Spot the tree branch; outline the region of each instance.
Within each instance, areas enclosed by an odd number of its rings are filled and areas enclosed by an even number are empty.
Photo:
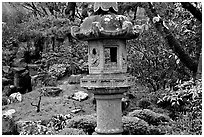
[[[31,105],[37,107],[37,112],[40,112],[40,106],[42,94],[41,96],[40,94],[38,104],[35,105],[35,103],[34,105],[32,101],[31,104]]]
[[[191,14],[201,22],[202,22],[202,14],[200,10],[195,7],[189,2],[181,2],[183,8],[187,9],[190,13],[191,11]]]
[[[27,2],[21,5],[23,6],[23,7],[29,10],[33,11],[33,12],[35,15],[36,17],[38,12],[39,16],[40,15],[44,14],[39,10],[37,8],[33,2],[31,4]]]

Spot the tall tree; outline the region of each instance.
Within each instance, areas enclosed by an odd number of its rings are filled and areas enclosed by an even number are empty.
[[[182,47],[180,43],[174,36],[171,31],[167,26],[165,23],[165,22],[160,16],[156,10],[152,3],[149,2],[149,3],[144,6],[146,10],[146,12],[148,16],[154,25],[157,30],[165,40],[171,49],[176,53],[179,58],[185,65],[187,67],[192,71],[195,73],[197,72],[198,61],[197,60],[193,60],[185,51]]]

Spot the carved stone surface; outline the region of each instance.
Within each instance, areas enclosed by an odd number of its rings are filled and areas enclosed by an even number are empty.
[[[98,89],[102,88],[106,89],[121,88],[127,88],[133,85],[135,78],[132,76],[125,74],[117,74],[107,75],[109,74],[105,75],[106,74],[102,75],[90,75],[84,76],[81,80],[81,87],[87,88],[90,89],[94,89],[94,88]]]
[[[126,56],[126,43],[124,40],[116,39],[109,39],[103,40],[95,40],[89,41],[89,54],[88,58],[89,64],[89,73],[91,74],[95,74],[120,73],[126,73],[127,71]],[[112,55],[114,53],[109,53],[110,55],[106,55],[106,49],[110,49],[109,50],[112,48],[115,48],[114,55]],[[107,56],[113,56],[115,55],[116,56],[114,62],[111,62],[109,57],[107,62]]]
[[[90,63],[91,67],[98,67],[100,62],[100,51],[96,48],[92,48],[91,50],[90,57],[91,62],[90,60],[91,64]]]
[[[96,12],[101,8],[102,11],[108,11],[110,8],[114,8],[112,9],[116,12],[118,12],[118,7],[117,2],[95,2],[94,7],[94,12]]]
[[[80,27],[74,26],[71,28],[71,32],[72,36],[80,40],[90,40],[102,38],[103,39],[115,38],[124,39],[132,39],[138,37],[140,32],[143,32],[138,27],[134,27],[132,23],[129,21],[127,17],[122,15],[109,14],[107,15],[99,15],[91,16],[85,19],[83,23],[82,23]]]
[[[118,94],[114,95],[95,95],[94,97],[96,98],[97,104],[97,112],[101,112],[99,113],[97,113],[97,126],[95,130],[98,134],[119,134],[123,132],[122,123],[122,117],[121,104],[121,100],[123,96],[122,94]]]

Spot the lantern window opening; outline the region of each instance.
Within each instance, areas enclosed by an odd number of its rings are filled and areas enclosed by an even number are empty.
[[[108,46],[104,47],[104,53],[105,57],[104,55],[105,59],[105,64],[108,65],[116,66],[118,61],[117,60],[117,53],[118,47],[116,46]]]
[[[92,51],[92,54],[95,55],[96,55],[96,51],[95,47]]]

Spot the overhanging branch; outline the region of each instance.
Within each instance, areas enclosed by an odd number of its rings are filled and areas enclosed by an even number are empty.
[[[183,8],[184,8],[191,12],[192,15],[200,21],[202,22],[202,14],[200,10],[195,7],[189,2],[181,2]]]

